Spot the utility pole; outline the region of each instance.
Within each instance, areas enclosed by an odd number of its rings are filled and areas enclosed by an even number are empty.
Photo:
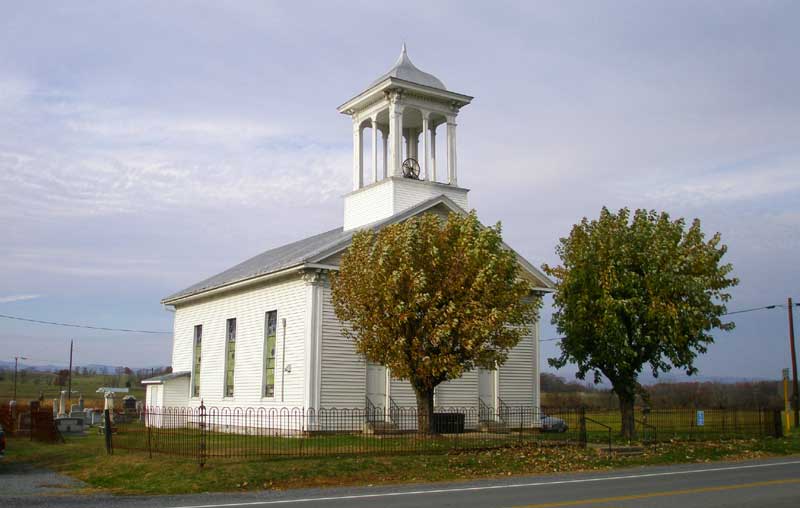
[[[67,404],[67,408],[69,408],[71,403],[71,383],[73,363],[73,339],[70,342],[70,349],[69,368],[68,383]],[[69,413],[69,411],[66,412]]]
[[[794,424],[795,428],[800,427],[800,393],[798,390],[798,377],[795,344],[793,318],[793,305],[792,298],[788,297],[788,310],[789,328],[790,348],[793,376],[793,397],[794,419]]]
[[[16,404],[17,394],[17,381],[18,363],[19,359],[26,360],[29,358],[22,356],[15,356],[15,361],[14,378],[14,382],[13,399]]]

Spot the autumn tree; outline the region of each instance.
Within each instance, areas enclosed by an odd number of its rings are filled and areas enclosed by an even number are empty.
[[[343,332],[354,341],[356,350],[369,361],[386,366],[395,378],[409,381],[416,395],[419,429],[424,432],[433,432],[433,396],[435,387],[478,367],[492,369],[504,363],[509,352],[529,330],[539,301],[532,296],[530,285],[522,279],[515,254],[503,246],[500,225],[483,227],[474,212],[467,215],[453,213],[445,220],[433,214],[424,214],[401,223],[386,226],[377,232],[366,230],[357,232],[342,259],[338,274],[332,275],[332,297],[337,316],[346,323]]]
[[[598,220],[584,219],[572,228],[569,236],[560,240],[556,250],[561,259],[561,266],[543,268],[556,280],[553,321],[563,338],[560,342],[561,356],[549,360],[550,365],[559,368],[569,363],[577,363],[579,380],[591,373],[596,383],[604,376],[610,381],[619,399],[623,436],[629,439],[635,435],[634,402],[639,387],[638,376],[647,366],[655,377],[673,367],[683,369],[690,375],[696,373],[693,360],[713,342],[712,329],[731,330],[735,324],[722,322],[730,296],[725,290],[738,284],[738,279],[729,276],[733,266],[720,263],[727,249],[717,233],[707,241],[696,218],[687,229],[684,219],[671,220],[668,214],[639,209],[632,215],[626,207],[615,214],[604,207]]]

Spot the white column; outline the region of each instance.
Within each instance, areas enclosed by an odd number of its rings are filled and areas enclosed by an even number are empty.
[[[307,272],[303,277],[306,287],[306,313],[308,317],[305,335],[305,372],[303,405],[308,414],[315,415],[320,410],[321,376],[321,323],[322,301],[322,280],[323,276],[321,273]],[[316,430],[318,418],[308,417],[306,422],[308,426],[305,430]]]
[[[353,156],[354,156],[353,167],[353,190],[359,190],[363,185],[363,148],[360,124],[358,117],[354,117],[353,140],[354,151]]]
[[[447,134],[448,156],[448,183],[452,185],[457,185],[457,172],[456,149],[456,128],[455,117],[450,115],[447,119]]]
[[[378,182],[378,163],[377,140],[377,121],[375,116],[371,117],[372,139],[372,164],[373,182]]]
[[[386,178],[388,175],[388,135],[386,131],[381,130],[383,146],[382,144],[383,152],[383,178]]]
[[[406,147],[404,160],[408,158],[413,158],[413,152],[412,129],[408,128],[404,129],[405,137],[405,145]]]
[[[422,112],[422,125],[423,147],[422,168],[425,174],[425,179],[431,182],[431,177],[429,169],[430,167],[430,159],[428,137],[429,123],[428,125],[429,117],[429,112]]]
[[[436,125],[432,123],[430,130],[430,164],[431,174],[429,180],[436,181]]]
[[[390,157],[389,176],[401,176],[402,154],[402,142],[403,138],[402,125],[403,106],[397,103],[399,96],[396,94],[392,96],[390,106],[389,149]]]

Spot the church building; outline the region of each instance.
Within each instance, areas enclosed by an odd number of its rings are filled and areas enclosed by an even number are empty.
[[[450,212],[467,213],[469,190],[458,185],[457,115],[474,98],[448,89],[442,81],[412,65],[404,46],[395,66],[337,109],[353,120],[353,190],[344,196],[343,226],[267,251],[163,299],[162,304],[175,308],[171,374],[147,380],[147,406],[195,408],[200,405],[239,408],[299,408],[316,411],[327,408],[408,408],[417,405],[410,383],[396,379],[382,366],[368,363],[355,351],[353,343],[342,335],[341,324],[334,313],[328,275],[335,270],[355,231],[366,228],[376,230],[420,214],[433,213],[446,217]],[[494,371],[476,370],[436,388],[434,404],[438,407],[499,408],[504,405],[539,407],[539,322],[509,354],[507,362]],[[530,263],[517,254],[522,273],[537,294],[553,291],[553,283]]]

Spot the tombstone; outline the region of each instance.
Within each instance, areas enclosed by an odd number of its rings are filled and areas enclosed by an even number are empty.
[[[82,394],[81,393],[78,400],[78,404],[79,406],[81,411],[83,411],[85,410],[85,406],[84,399]]]
[[[28,411],[20,411],[17,416],[17,423],[16,432],[21,435],[29,435],[31,431],[31,413]]]
[[[87,408],[84,412],[85,416],[86,416],[85,420],[85,424],[91,426],[97,425],[101,422],[102,418],[102,414],[98,411],[92,408]]]
[[[84,434],[84,418],[67,416],[63,416],[56,419],[56,425],[59,431],[63,434],[80,435]]]
[[[84,411],[81,409],[79,404],[73,404],[70,410],[69,417],[72,418],[81,420],[81,426],[85,425],[86,416]]]
[[[66,416],[66,391],[62,390],[60,394],[59,407],[58,416]]]
[[[126,412],[131,411],[136,411],[136,406],[137,400],[133,395],[128,395],[123,398],[123,408]]]
[[[40,410],[41,406],[41,404],[39,400],[32,400],[30,401],[29,402],[29,407],[31,412],[34,412]]]
[[[58,417],[59,411],[59,400],[57,399],[53,399],[53,415],[54,419]]]

